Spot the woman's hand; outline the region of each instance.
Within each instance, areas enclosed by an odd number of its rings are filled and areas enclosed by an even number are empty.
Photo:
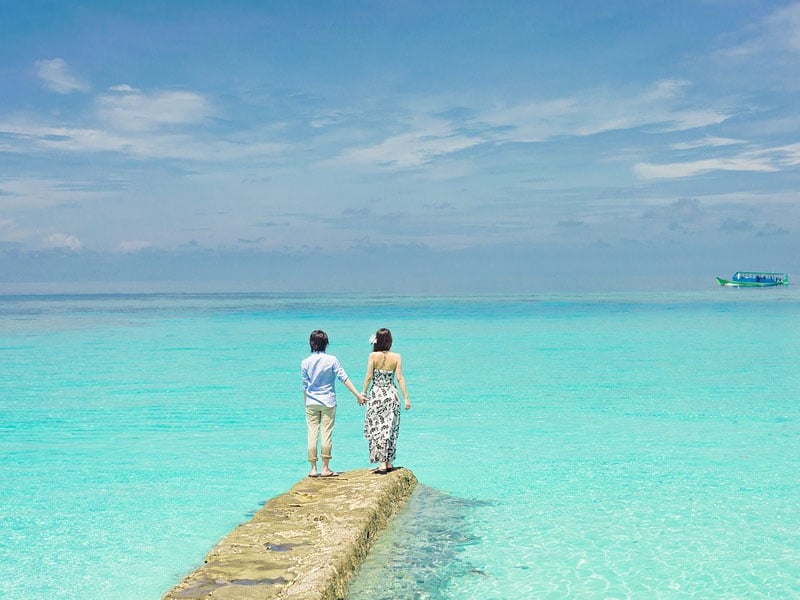
[[[410,400],[406,398],[405,401],[405,410],[410,410],[411,406]]]

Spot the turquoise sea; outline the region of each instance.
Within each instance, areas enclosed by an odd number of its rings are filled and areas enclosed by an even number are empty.
[[[704,598],[800,598],[800,293],[793,287],[782,289],[493,297],[421,298],[248,294],[0,295],[0,597],[11,599],[156,599],[197,565],[222,536],[307,473],[299,368],[311,329],[324,328],[332,340],[329,348],[360,387],[373,330],[389,326],[402,355],[413,409],[403,413],[397,463],[412,469],[421,484],[407,508],[391,525],[351,586],[350,599]],[[363,408],[341,387],[332,466],[340,470],[368,467],[366,443],[361,434]]]

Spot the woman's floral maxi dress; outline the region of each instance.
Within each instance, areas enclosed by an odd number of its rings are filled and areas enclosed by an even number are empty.
[[[371,463],[385,462],[389,463],[394,460],[396,452],[396,443],[399,430],[400,412],[399,395],[394,383],[394,371],[374,369],[372,385],[369,393],[364,428],[364,434],[369,443],[369,457]]]

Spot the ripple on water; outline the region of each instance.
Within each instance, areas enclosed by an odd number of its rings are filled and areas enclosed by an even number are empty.
[[[347,600],[399,600],[444,598],[443,594],[449,581],[460,576],[486,577],[481,569],[467,561],[463,555],[465,549],[479,541],[471,525],[471,511],[482,503],[454,497],[424,485],[418,485],[403,511],[393,519],[377,541],[348,588]]]

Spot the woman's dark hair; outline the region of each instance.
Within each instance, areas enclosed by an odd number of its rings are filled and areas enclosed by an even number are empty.
[[[387,351],[391,349],[392,343],[392,335],[389,329],[381,328],[376,332],[375,337],[376,341],[373,345],[373,351],[377,352],[382,351]]]
[[[329,344],[329,340],[327,335],[324,331],[320,330],[315,330],[310,334],[310,338],[309,342],[312,352],[324,352]]]

